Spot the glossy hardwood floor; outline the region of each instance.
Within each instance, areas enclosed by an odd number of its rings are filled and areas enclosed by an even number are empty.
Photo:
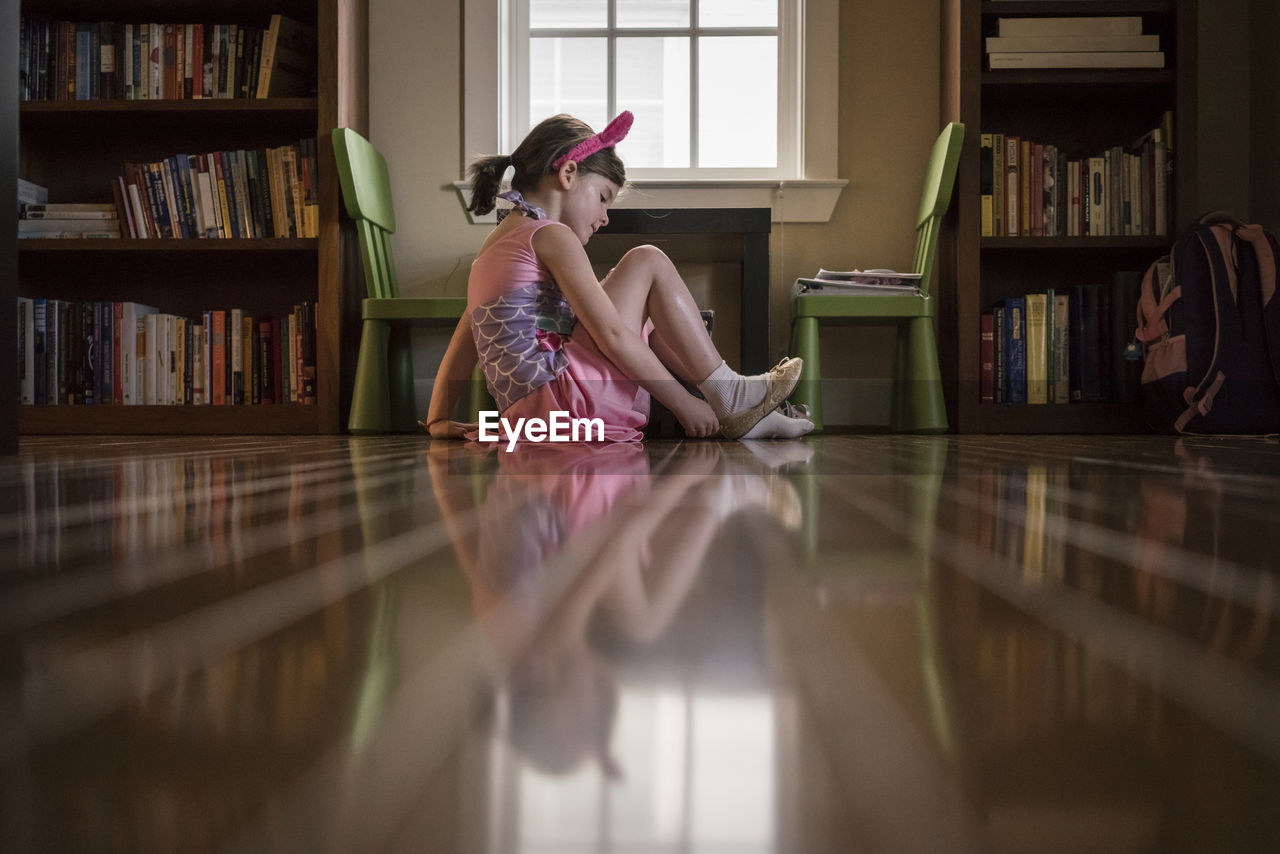
[[[535,446],[513,453],[415,438],[30,438],[0,468],[0,766],[0,850],[90,852],[446,852],[450,854],[573,854],[577,852],[1250,852],[1272,850],[1280,836],[1280,533],[1280,445],[1273,441],[1114,437],[826,437],[782,443],[650,443],[643,447]]]

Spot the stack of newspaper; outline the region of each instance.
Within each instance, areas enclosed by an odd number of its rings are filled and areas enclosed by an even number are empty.
[[[853,294],[909,294],[918,293],[921,279],[921,273],[904,273],[884,269],[841,271],[830,271],[821,268],[814,278],[797,278],[796,283],[796,293]]]

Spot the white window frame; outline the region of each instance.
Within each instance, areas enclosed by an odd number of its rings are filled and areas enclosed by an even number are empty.
[[[630,189],[618,200],[618,207],[771,207],[774,221],[827,222],[846,181],[837,177],[836,164],[838,101],[838,0],[780,0],[779,37],[780,123],[779,167],[769,170],[719,169],[629,170]],[[523,29],[527,33],[527,4],[519,0],[469,0],[464,6],[464,164],[481,154],[511,151],[513,128],[527,127],[528,120],[506,98],[519,81],[512,82],[528,59],[513,55],[513,50],[527,50],[527,39],[517,45],[511,16],[524,14]],[[462,181],[454,183],[464,207],[469,195],[469,185]],[[492,222],[491,216],[471,218],[476,222]]]
[[[802,25],[799,16],[803,4],[788,0],[780,0],[778,25],[771,27],[699,27],[696,20],[698,0],[690,0],[691,22],[684,26],[668,26],[642,30],[615,26],[612,18],[602,27],[586,27],[549,31],[549,37],[602,39],[608,44],[608,65],[615,63],[616,45],[618,39],[641,36],[673,36],[690,40],[690,81],[692,114],[690,118],[690,163],[697,163],[697,151],[703,146],[728,144],[724,138],[703,140],[698,137],[697,102],[699,65],[696,56],[698,39],[705,36],[736,37],[765,35],[777,40],[777,74],[778,100],[776,165],[768,167],[713,168],[697,166],[666,168],[628,166],[628,179],[728,179],[759,178],[794,179],[803,176],[803,163],[797,146],[799,101],[802,97],[799,41]],[[529,80],[531,27],[528,2],[509,2],[507,24],[510,48],[502,109],[509,117],[505,128],[517,130],[503,139],[503,151],[514,149],[523,136],[518,129],[531,127]],[[607,86],[607,115],[611,117],[628,105],[615,102],[614,84]],[[613,68],[600,71],[613,84]],[[609,7],[611,16],[615,7],[611,2]]]

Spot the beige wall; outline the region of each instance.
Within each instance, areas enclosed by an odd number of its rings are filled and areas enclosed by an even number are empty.
[[[786,296],[791,281],[820,267],[909,267],[914,243],[911,223],[918,201],[922,165],[939,128],[939,0],[861,0],[840,3],[840,102],[838,150],[838,175],[851,181],[828,224],[775,224],[771,240],[772,318],[771,351],[776,358],[786,350],[789,314]],[[403,292],[407,295],[463,294],[468,264],[485,235],[485,226],[468,225],[451,185],[474,152],[462,152],[462,0],[370,0],[370,135],[387,157],[395,188],[398,231],[392,242]],[[824,343],[824,370],[832,379],[826,394],[829,424],[886,425],[892,334],[883,330],[856,330],[835,328]],[[422,336],[417,349],[418,376],[430,376],[442,345],[438,337]],[[733,295],[732,284],[712,283],[717,293]],[[701,281],[703,271],[693,270],[690,277]],[[724,269],[709,275],[724,278]]]
[[[1198,22],[1199,70],[1200,74],[1197,121],[1199,129],[1196,214],[1216,210],[1229,211],[1242,218],[1249,218],[1251,205],[1250,154],[1252,139],[1249,117],[1251,60],[1248,39],[1251,0],[1215,0],[1212,15],[1201,10]]]
[[[456,0],[370,0],[370,137],[387,158],[395,197],[397,232],[392,241],[402,292],[406,295],[464,294],[466,266],[484,234],[468,224],[450,184],[459,179],[462,162],[461,125],[462,1]]]
[[[1276,36],[1280,31],[1280,5],[1273,0],[1253,0],[1250,30],[1252,34],[1251,139],[1252,219],[1280,232],[1280,157],[1277,153],[1277,143],[1280,139],[1280,64],[1277,60]]]
[[[1280,230],[1280,160],[1275,153],[1280,131],[1280,66],[1273,41],[1280,30],[1280,5],[1273,0],[1217,0],[1212,4],[1201,4],[1198,23],[1200,80],[1198,111],[1199,137],[1196,211],[1227,210],[1244,220]]]

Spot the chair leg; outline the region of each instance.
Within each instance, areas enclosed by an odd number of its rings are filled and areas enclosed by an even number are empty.
[[[803,360],[802,374],[791,396],[792,402],[808,406],[815,433],[822,430],[822,407],[818,320],[814,317],[803,316],[794,318],[792,328],[792,352]]]
[[[905,338],[900,337],[899,355],[895,393],[899,402],[895,408],[894,429],[900,432],[921,433],[946,433],[948,425],[932,319],[927,317],[910,319],[906,327]]]
[[[391,427],[391,412],[387,370],[387,356],[390,330],[387,324],[377,321],[365,320],[362,328],[348,429],[352,434],[387,433]]]
[[[416,415],[411,330],[406,325],[391,326],[386,365],[390,403],[390,430],[397,433],[412,433],[418,430],[418,420]]]
[[[890,417],[890,428],[895,432],[904,432],[907,415],[911,408],[910,393],[912,382],[912,367],[910,327],[908,323],[899,323],[896,328],[894,372]]]

